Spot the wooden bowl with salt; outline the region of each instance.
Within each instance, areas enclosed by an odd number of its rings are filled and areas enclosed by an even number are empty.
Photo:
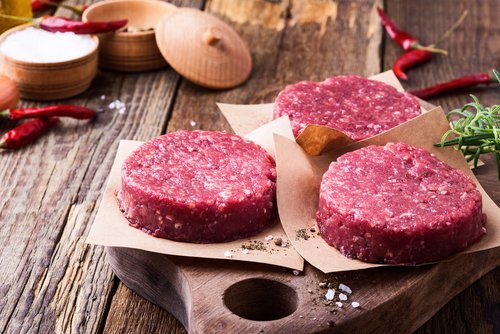
[[[71,97],[80,94],[88,88],[97,74],[98,52],[99,41],[96,36],[91,37],[93,44],[90,49],[82,52],[83,55],[64,61],[54,61],[42,60],[32,61],[22,60],[7,55],[2,51],[0,51],[0,73],[12,79],[16,84],[22,98],[41,101],[58,100]],[[12,28],[5,32],[0,37],[0,47],[10,35],[31,27],[31,23]],[[47,45],[49,48],[54,46]]]
[[[82,18],[83,22],[100,21],[110,21],[124,19],[128,19],[128,24],[125,30],[98,35],[100,41],[99,54],[99,66],[108,69],[127,72],[137,72],[158,69],[168,65],[159,50],[155,38],[155,27],[162,17],[178,9],[175,6],[159,0],[107,0],[91,5],[83,14]]]

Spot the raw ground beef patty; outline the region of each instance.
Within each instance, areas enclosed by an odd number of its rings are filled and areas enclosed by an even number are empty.
[[[485,232],[485,217],[482,213],[482,198],[473,181],[461,171],[454,169],[440,161],[425,150],[400,143],[389,143],[385,146],[369,146],[343,155],[336,162],[332,162],[328,170],[323,177],[320,188],[319,209],[316,216],[321,235],[325,241],[346,256],[369,262],[396,264],[416,264],[437,261],[463,250],[481,237]]]
[[[278,94],[274,106],[274,119],[285,115],[289,116],[295,137],[299,135],[307,125],[312,124],[326,126],[340,130],[355,140],[361,140],[375,135],[390,129],[404,122],[417,116],[421,113],[419,104],[415,97],[407,93],[398,92],[395,88],[379,81],[371,80],[357,76],[350,75],[331,77],[322,82],[304,81],[288,86]]]
[[[144,144],[129,156],[123,164],[121,173],[122,187],[118,195],[119,205],[132,226],[158,237],[179,241],[198,243],[211,243],[228,241],[250,236],[259,232],[268,226],[275,213],[276,172],[273,158],[263,149],[254,143],[235,135],[221,132],[197,131],[177,131],[156,138]]]

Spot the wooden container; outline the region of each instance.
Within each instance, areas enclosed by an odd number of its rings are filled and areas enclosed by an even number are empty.
[[[16,84],[22,98],[36,100],[57,100],[71,97],[80,94],[89,87],[97,72],[98,55],[98,51],[99,40],[94,36],[95,47],[87,54],[81,57],[67,61],[48,63],[40,63],[21,61],[10,57],[0,52],[0,72],[13,80]],[[9,30],[0,36],[0,44],[3,43],[7,36],[13,33],[26,28],[31,25],[23,25]]]
[[[135,72],[152,70],[164,67],[167,63],[161,54],[156,43],[155,34],[155,30],[149,30],[140,32],[128,32],[120,31],[113,33],[103,34],[99,35],[100,44],[99,51],[99,66],[113,70],[129,72]],[[165,2],[156,0],[107,0],[91,5],[83,14],[82,19],[84,22],[91,21],[107,21],[125,19],[129,20],[127,27],[132,27],[144,29],[154,28],[160,19],[165,15],[176,10],[175,6]]]

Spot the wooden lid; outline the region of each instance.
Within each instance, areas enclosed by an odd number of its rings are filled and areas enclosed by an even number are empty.
[[[214,16],[196,9],[186,9],[177,10],[161,19],[156,28],[156,41],[163,56],[172,67],[185,78],[199,85],[210,88],[223,89],[237,86],[246,80],[250,74],[252,67],[252,62],[250,54],[245,44],[238,34],[229,26]]]

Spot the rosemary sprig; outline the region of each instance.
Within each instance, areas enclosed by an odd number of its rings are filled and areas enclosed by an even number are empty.
[[[454,116],[458,116],[458,119],[450,121],[450,128],[443,136],[440,143],[435,144],[435,146],[457,146],[456,149],[462,151],[466,157],[468,161],[473,161],[476,168],[480,155],[485,154],[494,154],[496,158],[498,178],[500,179],[500,105],[494,105],[490,107],[486,107],[480,104],[478,100],[474,95],[470,95],[474,101],[464,105],[462,108],[453,110],[446,116],[449,119]],[[500,83],[500,72],[493,70],[495,76]],[[456,138],[447,139],[454,134]]]

